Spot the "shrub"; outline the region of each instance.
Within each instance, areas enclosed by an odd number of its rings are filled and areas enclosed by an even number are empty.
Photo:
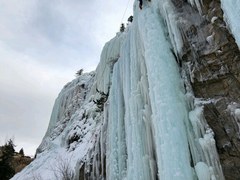
[[[20,155],[23,156],[24,156],[24,152],[22,147],[19,152]]]
[[[54,166],[53,168],[52,166],[52,170],[56,179],[59,180],[70,180],[74,179],[74,173],[70,165],[70,159],[63,159],[62,157],[58,157],[58,161],[57,162]]]
[[[83,69],[81,69],[77,71],[76,74],[77,77],[82,75],[83,71]]]

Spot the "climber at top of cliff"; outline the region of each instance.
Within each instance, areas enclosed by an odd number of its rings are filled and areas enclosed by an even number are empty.
[[[139,0],[139,8],[142,9],[142,2],[143,4],[142,0]]]
[[[139,8],[142,9],[143,1],[144,0],[139,0]],[[150,2],[151,2],[151,0],[147,0]]]

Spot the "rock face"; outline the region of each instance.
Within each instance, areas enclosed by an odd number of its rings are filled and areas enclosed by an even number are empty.
[[[240,106],[240,52],[232,34],[231,34],[227,28],[223,18],[223,12],[221,9],[221,2],[218,0],[203,0],[203,5],[200,13],[198,9],[191,6],[187,2],[179,0],[172,0],[180,19],[178,26],[182,30],[184,47],[182,52],[179,56],[182,62],[181,66],[188,73],[194,93],[197,98],[202,98],[205,100],[210,100],[204,106],[204,114],[208,123],[214,132],[215,136],[216,144],[223,170],[226,179],[233,180],[240,178],[240,147],[239,124],[239,117],[238,110]]]
[[[22,155],[18,153],[15,153],[12,160],[12,164],[11,162],[13,168],[15,171],[15,173],[18,173],[19,172],[25,167],[33,161],[33,159],[31,157]]]

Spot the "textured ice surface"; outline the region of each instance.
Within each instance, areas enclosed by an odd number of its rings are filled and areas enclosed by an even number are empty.
[[[211,178],[209,168],[206,164],[202,162],[198,162],[195,166],[197,176],[199,180],[211,180]]]
[[[235,38],[239,48],[240,48],[240,21],[239,23],[240,15],[240,5],[239,1],[229,0],[221,0],[221,3],[224,14],[224,19],[227,24],[229,27]]]
[[[107,160],[107,179],[156,179],[156,175],[161,179],[203,179],[209,176],[202,171],[208,172],[212,179],[224,179],[220,165],[213,135],[204,118],[202,106],[205,102],[197,101],[189,107],[183,86],[183,82],[181,78],[176,60],[171,51],[172,47],[166,37],[165,30],[166,26],[162,17],[169,18],[169,13],[163,14],[164,10],[171,12],[171,4],[164,0],[163,6],[159,10],[157,5],[153,7],[149,4],[145,4],[147,7],[140,11],[137,7],[134,12],[135,19],[129,30],[126,38],[123,43],[118,62],[114,65],[109,100],[109,106]],[[178,37],[176,33],[178,31],[172,29],[170,33]],[[173,45],[179,46],[174,39],[170,39]],[[167,28],[170,29],[168,23],[174,23],[174,18],[171,22],[167,22]],[[159,16],[158,11],[162,13],[163,17]]]
[[[38,153],[36,159],[22,171],[14,176],[12,179],[23,180],[30,180],[40,178],[47,180],[59,179],[58,175],[61,164],[67,165],[72,172],[77,175],[82,162],[86,157],[86,156],[95,143],[95,134],[99,134],[98,130],[101,120],[101,113],[98,113],[96,105],[92,102],[92,95],[90,94],[95,74],[94,72],[82,75],[66,85],[60,93],[57,99],[56,99],[52,114],[48,129],[44,138],[37,151]]]

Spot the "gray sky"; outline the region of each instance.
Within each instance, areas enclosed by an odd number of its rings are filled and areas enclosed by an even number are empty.
[[[37,147],[40,143],[48,125],[54,101],[62,88],[67,82],[72,80],[76,71],[83,68],[85,72],[95,70],[100,58],[100,54],[105,42],[111,39],[119,29],[123,14],[129,1],[129,6],[126,14],[124,18],[124,23],[131,14],[133,0],[112,0],[108,1],[98,0],[89,0],[87,1],[79,0],[0,0],[0,106],[0,145],[4,144],[6,139],[14,137],[15,144],[17,145],[16,151],[23,147],[26,155],[33,155]]]

